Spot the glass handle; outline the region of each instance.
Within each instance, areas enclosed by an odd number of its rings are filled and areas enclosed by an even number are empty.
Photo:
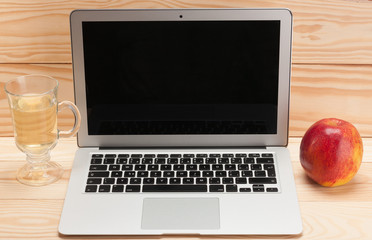
[[[73,112],[75,120],[74,125],[71,130],[65,131],[59,131],[58,129],[58,133],[59,137],[70,137],[75,135],[79,129],[81,121],[81,118],[80,113],[76,105],[69,101],[63,101],[59,103],[58,104],[58,111],[60,111],[66,108],[68,108]]]

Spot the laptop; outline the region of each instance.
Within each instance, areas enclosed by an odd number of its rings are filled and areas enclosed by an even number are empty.
[[[302,232],[302,225],[289,152],[287,148],[288,134],[291,59],[292,15],[288,9],[156,9],[152,10],[77,10],[70,13],[75,99],[83,117],[78,137],[78,148],[74,161],[59,226],[59,233],[67,235],[144,235],[185,234],[189,235],[298,234]]]

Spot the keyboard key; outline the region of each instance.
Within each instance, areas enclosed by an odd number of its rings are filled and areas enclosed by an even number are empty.
[[[229,164],[230,162],[229,158],[220,158],[218,162],[218,163],[223,164]]]
[[[266,188],[266,191],[269,192],[278,192],[278,188]]]
[[[205,158],[209,156],[206,154],[197,154],[196,157],[199,158]]]
[[[196,156],[193,154],[183,154],[183,157],[186,158],[193,158]]]
[[[238,164],[242,163],[242,159],[240,158],[232,158],[231,160],[231,164]]]
[[[100,185],[99,188],[99,192],[110,192],[111,188],[111,185]]]
[[[141,154],[131,154],[131,158],[141,158],[144,156]]]
[[[209,180],[209,184],[221,184],[221,182],[220,178],[210,178]]]
[[[151,158],[145,158],[143,159],[142,160],[142,164],[152,164],[153,163],[153,159]]]
[[[107,171],[101,171],[103,172],[99,171],[94,171],[96,172],[89,172],[88,177],[109,177],[109,172]]]
[[[199,170],[203,171],[210,170],[211,166],[210,168],[210,165],[201,164],[203,165],[199,165]]]
[[[234,164],[226,164],[225,166],[225,170],[236,170],[236,165]]]
[[[141,178],[131,178],[130,180],[130,184],[141,184]]]
[[[264,167],[262,167],[266,170],[270,170],[270,169],[274,170],[275,169],[274,164],[264,164]]]
[[[178,164],[179,162],[178,158],[169,158],[167,163],[170,164]]]
[[[119,153],[118,158],[129,158],[129,154],[120,154]]]
[[[181,158],[180,160],[180,164],[191,164],[191,158]]]
[[[90,169],[91,171],[104,170],[106,171],[107,169],[107,165],[90,165]]]
[[[239,177],[240,176],[240,172],[238,171],[229,171],[228,173],[229,177]]]
[[[190,171],[189,174],[190,177],[200,177],[201,176],[201,172],[199,171]]]
[[[103,184],[114,184],[115,182],[115,178],[104,178]]]
[[[174,177],[175,175],[176,174],[172,171],[164,171],[163,173],[163,177]]]
[[[262,153],[262,157],[273,157],[273,154],[269,153]]]
[[[140,192],[140,185],[127,185],[126,190],[124,191],[129,192]],[[144,185],[147,186],[152,186],[150,185]]]
[[[151,171],[150,173],[150,177],[161,177],[161,171]]]
[[[92,154],[92,158],[103,158],[103,154]]]
[[[251,188],[240,188],[239,191],[242,192],[251,192]]]
[[[227,158],[233,158],[234,156],[234,154],[222,154],[222,157]]]
[[[135,165],[135,170],[139,171],[143,170],[141,171],[146,170],[146,165],[141,164],[139,165]]]
[[[274,159],[272,158],[257,158],[256,161],[258,163],[273,163],[274,161]]]
[[[233,178],[223,178],[222,180],[223,184],[233,184]]]
[[[185,168],[185,166],[184,165],[180,165],[176,164],[178,165],[173,165],[173,170],[178,171],[184,170]]]
[[[247,154],[239,153],[241,154],[237,154],[234,156],[238,157],[242,157],[243,158],[247,157]]]
[[[128,171],[133,170],[133,165],[122,165],[122,170],[124,171]]]
[[[236,178],[235,181],[236,179],[236,184],[247,184],[247,178]]]
[[[164,158],[159,158],[155,159],[155,162],[153,163],[158,164],[165,164],[166,163],[166,159]]]
[[[216,177],[226,177],[227,176],[227,172],[225,171],[216,171],[215,174]]]
[[[212,158],[220,158],[221,156],[221,154],[209,154],[209,157]]]
[[[128,178],[118,178],[117,180],[117,184],[128,184]]]
[[[207,192],[207,186],[205,185],[144,185],[142,191],[145,192]]]
[[[161,165],[160,169],[161,167],[161,170],[166,171],[167,170],[168,171],[172,169],[172,165]]]
[[[217,163],[217,159],[215,158],[207,158],[205,161],[206,164],[216,164]]]
[[[254,158],[244,158],[244,163],[255,163],[255,162]]]
[[[140,158],[130,158],[129,161],[130,164],[140,164]]]
[[[181,154],[172,154],[171,153],[170,158],[181,158]]]
[[[262,170],[262,168],[261,164],[252,164],[251,167],[252,170]]]
[[[167,158],[170,156],[167,154],[157,154],[157,158]]]
[[[137,177],[142,177],[140,178],[147,177],[149,176],[149,172],[147,171],[138,171],[137,173]]]
[[[114,164],[115,162],[115,158],[105,158],[103,162],[105,164]]]
[[[213,177],[213,171],[203,171],[202,174],[203,177]]]
[[[112,190],[112,192],[123,192],[124,190],[124,185],[113,185]]]
[[[125,171],[124,173],[124,177],[135,177],[135,173],[137,172],[134,171]]]
[[[181,178],[170,178],[169,181],[170,184],[180,184],[181,182]]]
[[[115,158],[118,156],[115,154],[105,154],[105,158]]]
[[[277,182],[276,178],[249,178],[249,183],[252,184],[276,184]]]
[[[251,157],[260,157],[260,154],[258,153],[252,153],[247,156]]]
[[[186,165],[186,170],[190,170],[188,171],[193,170],[197,170],[197,165],[195,164],[191,164],[193,165]]]
[[[253,171],[242,171],[242,177],[253,177]]]
[[[91,164],[102,164],[102,159],[92,159],[91,162]]]
[[[204,164],[204,159],[202,158],[194,158],[193,160],[193,164]]]
[[[151,171],[155,171],[159,170],[159,165],[148,165],[148,166],[147,170]]]
[[[249,165],[247,164],[239,164],[238,166],[238,170],[249,170]]]
[[[155,179],[153,178],[144,178],[143,180],[143,184],[154,184],[155,183]]]
[[[226,192],[237,192],[238,191],[237,186],[238,185],[226,185]]]
[[[116,177],[114,178],[122,177],[123,172],[121,171],[115,171],[111,172],[111,177]]]
[[[207,184],[207,178],[196,178],[196,184]]]
[[[264,186],[262,185],[253,185],[253,192],[264,192]]]
[[[120,165],[109,165],[109,170],[113,171],[120,170]]]
[[[87,185],[85,189],[85,192],[97,192],[97,187],[98,189],[97,185]]]
[[[212,165],[212,170],[223,170],[223,165],[221,164],[216,164]]]
[[[209,187],[209,191],[212,192],[224,192],[224,185],[210,185]]]
[[[270,169],[268,170],[267,171],[267,176],[270,177],[276,177],[276,174],[274,169]]]
[[[155,158],[155,154],[146,154],[145,153],[144,158]]]
[[[168,179],[166,178],[157,178],[156,180],[156,184],[167,184],[168,183]]]
[[[266,177],[266,171],[254,171],[255,178],[256,177]]]
[[[88,184],[101,184],[102,180],[101,178],[88,178],[87,183]]]
[[[187,171],[177,171],[176,174],[177,177],[187,177]]]
[[[192,178],[183,178],[183,179],[182,183],[185,184],[194,184],[194,179]]]

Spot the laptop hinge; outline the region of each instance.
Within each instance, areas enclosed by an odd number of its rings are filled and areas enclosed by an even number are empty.
[[[246,146],[213,146],[209,147],[205,146],[201,147],[186,147],[180,146],[168,147],[170,146],[164,147],[157,147],[159,146],[153,147],[150,146],[146,147],[99,147],[99,150],[118,150],[137,149],[267,149],[267,147],[263,146],[248,147]]]

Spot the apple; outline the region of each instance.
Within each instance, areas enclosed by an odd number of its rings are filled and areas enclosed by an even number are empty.
[[[314,123],[306,132],[302,139],[300,147],[300,162],[305,171],[308,176],[320,185],[330,187],[339,186],[345,184],[351,180],[357,172],[361,164],[363,152],[363,144],[360,135],[355,127],[350,123],[346,121],[334,118],[326,118]]]

